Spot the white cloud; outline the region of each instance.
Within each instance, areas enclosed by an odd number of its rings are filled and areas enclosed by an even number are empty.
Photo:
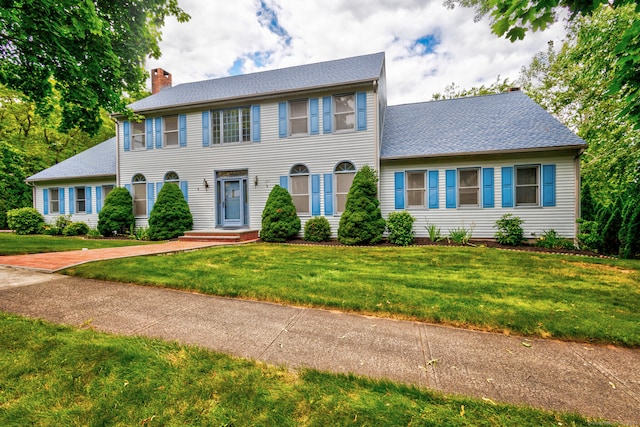
[[[310,63],[382,51],[386,52],[389,104],[395,104],[430,100],[433,93],[443,91],[446,85],[453,82],[462,87],[493,83],[498,75],[515,80],[522,66],[527,65],[536,52],[546,49],[547,40],[560,41],[564,35],[563,23],[556,24],[544,32],[530,33],[521,41],[513,43],[491,34],[488,20],[474,22],[474,11],[466,8],[446,9],[439,0],[327,0],[320,2],[293,0],[239,0],[231,1],[181,0],[179,5],[193,17],[188,23],[179,24],[173,20],[167,20],[161,44],[162,57],[158,60],[148,60],[148,68],[160,67],[172,73],[174,84],[225,76],[238,59],[246,59],[242,69],[244,73]],[[433,34],[439,42],[431,53],[423,53],[416,45],[416,39]],[[269,14],[258,18],[258,12],[263,5],[275,12],[279,31],[270,30]],[[268,60],[257,65],[248,58],[266,52]]]

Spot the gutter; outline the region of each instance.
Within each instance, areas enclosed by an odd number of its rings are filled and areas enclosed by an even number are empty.
[[[532,148],[527,148],[503,150],[493,150],[469,152],[456,152],[446,153],[405,155],[401,156],[385,156],[381,157],[381,161],[398,160],[404,160],[428,158],[440,158],[466,156],[487,155],[513,154],[516,153],[526,153],[550,151],[556,151],[579,150],[579,155],[585,150],[585,145],[568,145],[566,146],[556,146]]]

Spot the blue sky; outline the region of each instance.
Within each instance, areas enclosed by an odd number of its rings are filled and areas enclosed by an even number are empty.
[[[474,22],[474,11],[466,8],[448,9],[442,5],[443,0],[328,0],[319,1],[281,0],[179,0],[180,6],[192,16],[191,22],[180,24],[171,19],[167,20],[161,44],[162,58],[148,61],[148,69],[160,67],[172,73],[174,84],[311,63],[383,51],[386,55],[387,84],[390,104],[397,104],[430,100],[433,93],[443,91],[445,86],[453,82],[462,87],[493,83],[499,75],[515,81],[522,66],[527,65],[535,53],[545,49],[549,40],[559,42],[565,35],[563,23],[558,23],[545,32],[528,34],[524,41],[514,43],[498,38],[490,32],[488,21]]]

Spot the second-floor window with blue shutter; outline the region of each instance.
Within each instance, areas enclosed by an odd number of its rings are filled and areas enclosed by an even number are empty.
[[[177,147],[179,143],[178,122],[178,115],[172,115],[170,116],[164,116],[163,118],[164,124],[163,128],[164,138],[164,147]]]

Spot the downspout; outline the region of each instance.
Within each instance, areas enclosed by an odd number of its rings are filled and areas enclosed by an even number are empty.
[[[379,122],[379,113],[378,87],[378,80],[373,80],[372,84],[373,88],[374,114],[374,145],[375,143],[374,151],[375,155],[374,163],[374,167],[376,168],[378,176],[377,189],[378,199],[380,199],[381,166],[379,157],[380,143],[380,134],[381,130]]]
[[[575,165],[575,171],[576,175],[575,184],[576,185],[575,192],[576,196],[575,201],[574,240],[574,244],[578,244],[579,226],[578,219],[581,218],[581,171],[580,158],[583,153],[583,148],[578,153],[574,159]]]
[[[120,171],[119,152],[120,142],[119,121],[116,119],[114,119],[115,123],[116,131],[116,187],[120,187]]]

